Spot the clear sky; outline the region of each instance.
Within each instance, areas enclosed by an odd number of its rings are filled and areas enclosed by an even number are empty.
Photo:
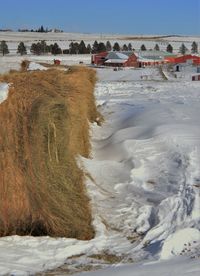
[[[200,0],[30,0],[0,0],[0,28],[10,28],[14,29],[23,28],[37,28],[42,25],[45,27],[53,28],[57,27],[69,32],[101,33],[132,34],[175,34],[200,35]]]

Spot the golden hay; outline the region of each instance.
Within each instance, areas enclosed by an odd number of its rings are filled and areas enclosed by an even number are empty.
[[[91,239],[94,235],[94,230],[91,224],[91,212],[84,186],[84,174],[78,167],[76,163],[76,155],[88,157],[90,152],[89,131],[89,121],[94,122],[99,115],[96,108],[93,92],[96,79],[95,72],[90,69],[77,67],[67,72],[56,70],[29,72],[15,72],[0,77],[0,81],[12,83],[7,100],[0,105],[0,215],[0,236],[17,234],[22,235],[44,235],[68,237],[83,239]]]

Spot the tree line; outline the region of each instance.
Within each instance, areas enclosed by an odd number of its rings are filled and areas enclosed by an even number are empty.
[[[32,44],[30,48],[30,52],[35,55],[40,55],[49,53],[53,55],[66,54],[96,54],[101,52],[110,51],[134,51],[134,50],[130,42],[128,45],[124,44],[124,45],[120,47],[119,43],[115,42],[113,46],[108,40],[106,43],[100,42],[95,41],[92,46],[89,44],[86,45],[83,39],[80,43],[76,42],[71,42],[68,49],[62,50],[57,43],[47,45],[46,41],[42,39],[42,41]],[[27,55],[27,48],[23,42],[19,42],[17,49],[17,53],[21,55]],[[8,45],[7,45],[6,41],[0,41],[0,52],[3,56],[9,53]],[[198,44],[194,41],[191,46],[191,53],[195,54],[198,53]],[[185,55],[188,50],[186,46],[182,43],[179,49],[179,53]],[[171,44],[167,44],[166,51],[173,54],[173,48]],[[145,45],[146,44],[142,44],[140,48],[141,51],[146,51],[147,49]],[[157,51],[161,50],[158,44],[155,44],[155,46],[153,50]],[[153,49],[148,49],[151,50]]]
[[[44,26],[42,25],[37,29],[18,29],[18,32],[34,32],[45,33],[52,32],[52,29],[47,28],[49,27],[44,28]],[[63,32],[63,30],[61,30],[55,29],[58,30],[56,31]]]
[[[179,49],[179,54],[180,52],[183,56],[184,55],[189,51],[185,45],[186,44],[182,43]],[[198,44],[194,41],[191,46],[191,53],[193,54],[197,54],[198,52]],[[171,44],[168,44],[166,48],[166,51],[170,53],[173,53],[173,48]],[[146,51],[147,49],[145,45],[143,43],[140,48],[141,51]],[[154,48],[155,51],[160,51],[160,48],[158,44],[156,44]],[[150,50],[152,50],[151,48]]]

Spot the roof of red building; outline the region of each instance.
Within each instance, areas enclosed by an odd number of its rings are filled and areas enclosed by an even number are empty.
[[[200,57],[195,55],[193,55],[189,54],[191,55],[186,55],[174,57],[169,57],[165,58],[165,61],[172,63],[184,63],[189,60],[193,60],[194,63],[200,63]]]

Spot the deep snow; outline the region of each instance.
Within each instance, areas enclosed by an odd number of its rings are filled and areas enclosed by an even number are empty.
[[[96,237],[90,241],[79,241],[72,239],[55,239],[47,237],[34,238],[13,236],[0,239],[0,274],[25,275],[48,269],[52,269],[67,262],[68,257],[85,253],[81,260],[85,264],[90,263],[89,255],[105,252],[123,256],[121,264],[113,266],[107,270],[95,272],[91,275],[147,275],[151,273],[155,275],[199,275],[200,271],[200,193],[200,133],[199,124],[200,110],[200,83],[191,81],[186,72],[180,78],[163,81],[158,69],[127,70],[114,72],[110,69],[98,69],[99,81],[96,87],[96,98],[106,122],[100,127],[94,124],[91,129],[92,141],[92,159],[79,158],[79,164],[90,173],[94,181],[88,178],[86,183],[88,192],[91,199]],[[122,264],[130,258],[139,263],[126,266]],[[148,77],[142,79],[144,75]]]

